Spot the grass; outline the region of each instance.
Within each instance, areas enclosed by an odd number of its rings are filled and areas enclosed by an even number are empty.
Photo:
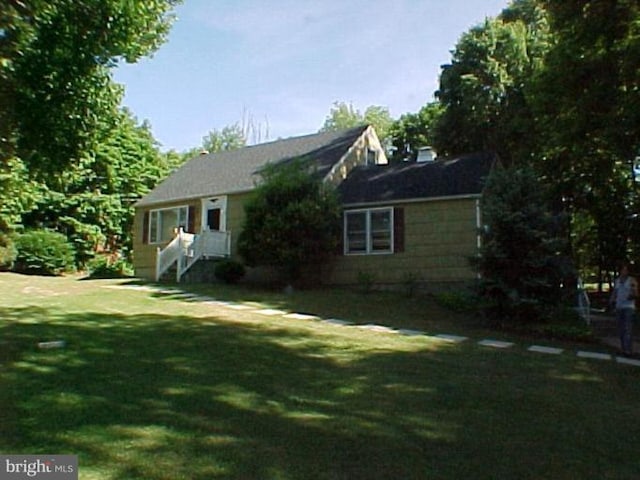
[[[0,273],[3,301],[0,307],[0,451],[7,453],[63,453],[79,455],[80,479],[182,479],[257,478],[261,479],[516,478],[604,479],[635,478],[640,474],[637,452],[640,445],[639,368],[577,357],[568,353],[558,356],[528,353],[523,346],[500,352],[469,342],[455,345],[422,337],[406,337],[242,311],[145,291],[119,288],[126,281],[31,277]],[[331,291],[287,294],[216,287],[207,294],[252,305],[311,312],[365,322],[385,319],[395,325],[473,335],[485,334],[473,319],[454,316],[424,300]],[[40,350],[38,341],[66,340],[64,349]]]

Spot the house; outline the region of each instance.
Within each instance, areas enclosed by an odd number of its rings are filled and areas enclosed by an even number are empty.
[[[373,128],[364,126],[341,131],[321,133],[274,141],[237,150],[201,155],[187,162],[135,205],[134,236],[134,266],[138,277],[154,280],[174,268],[177,280],[203,258],[237,257],[237,238],[244,222],[244,203],[260,180],[260,173],[267,165],[277,165],[301,158],[308,162],[314,175],[337,187],[344,206],[343,243],[340,254],[322,272],[323,283],[339,285],[356,284],[363,274],[383,283],[400,283],[411,277],[434,283],[460,282],[476,278],[467,258],[477,253],[480,219],[479,200],[482,193],[482,181],[495,163],[491,155],[472,155],[446,160],[390,164]]]

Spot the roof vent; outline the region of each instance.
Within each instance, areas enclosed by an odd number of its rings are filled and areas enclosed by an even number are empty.
[[[422,147],[418,149],[417,161],[418,163],[431,162],[435,160],[437,156],[435,151],[432,147],[428,146],[426,147]]]

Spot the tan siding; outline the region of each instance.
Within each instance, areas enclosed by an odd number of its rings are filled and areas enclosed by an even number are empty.
[[[231,232],[231,257],[237,257],[237,245],[239,233],[241,232],[245,219],[244,206],[251,193],[246,193],[229,196],[228,198],[227,211],[227,230]]]
[[[195,207],[194,213],[195,217],[194,226],[195,233],[201,230],[201,202],[197,200],[184,201],[155,205],[153,207],[139,208],[135,208],[135,213],[133,233],[133,263],[136,276],[151,280],[155,279],[156,253],[158,247],[164,246],[160,244],[147,244],[143,243],[143,233],[144,213],[153,210],[164,208],[170,208],[176,206],[191,206]]]
[[[383,255],[367,255],[339,256],[327,273],[326,282],[333,284],[357,284],[359,272],[370,274],[380,283],[402,283],[409,275],[418,276],[425,282],[451,282],[475,279],[475,273],[469,265],[469,258],[477,253],[476,218],[475,199],[459,199],[405,204],[405,252]]]

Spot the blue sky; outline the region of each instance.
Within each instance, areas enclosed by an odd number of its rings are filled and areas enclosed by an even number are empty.
[[[141,120],[149,120],[154,135],[164,150],[174,149],[180,151],[199,146],[207,132],[238,122],[254,123],[262,141],[317,132],[335,101],[348,102],[362,112],[370,105],[386,106],[394,119],[404,113],[415,112],[432,99],[437,86],[441,65],[450,61],[451,53],[460,35],[489,16],[495,16],[509,4],[507,0],[186,0],[175,11],[177,17],[166,43],[152,56],[132,65],[121,65],[114,73],[115,80],[125,86],[124,104]]]

